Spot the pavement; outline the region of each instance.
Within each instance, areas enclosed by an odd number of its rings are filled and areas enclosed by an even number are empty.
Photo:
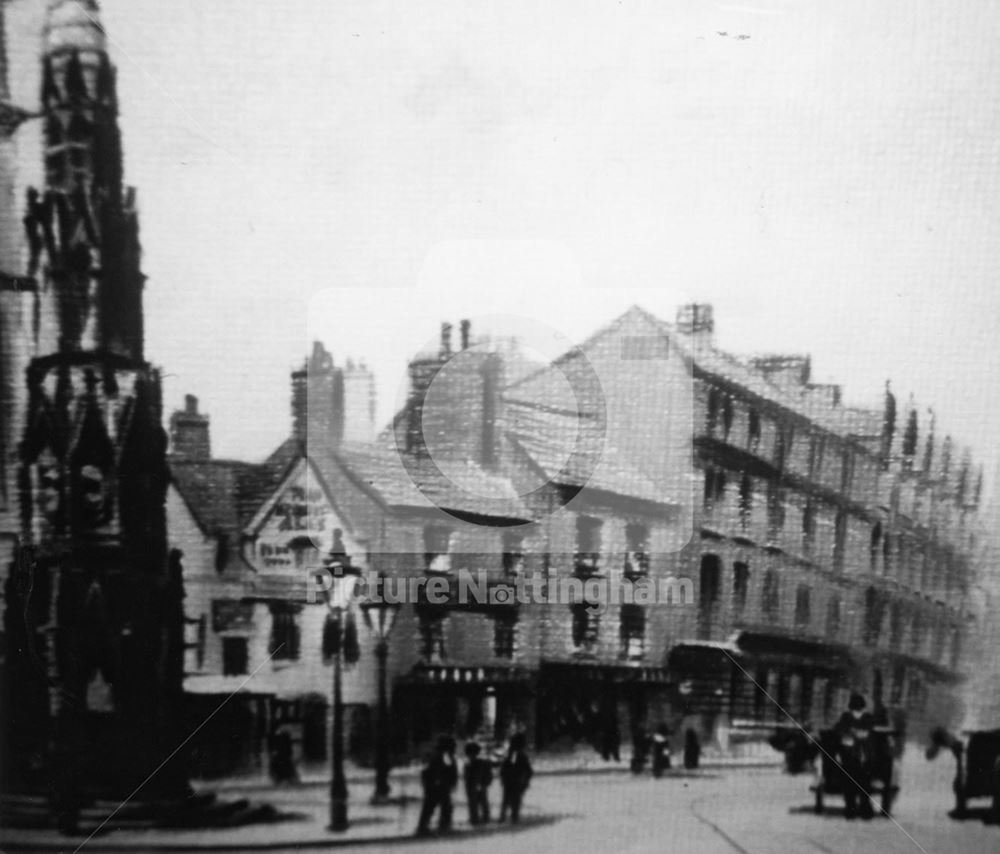
[[[329,830],[329,775],[319,768],[302,770],[299,784],[277,787],[263,774],[196,783],[194,788],[215,792],[220,800],[245,798],[254,803],[269,803],[289,818],[274,823],[205,829],[147,829],[117,826],[113,816],[105,825],[90,833],[100,823],[96,820],[78,836],[64,836],[53,830],[0,829],[2,852],[36,851],[98,854],[112,852],[279,851],[292,851],[336,847],[362,847],[369,850],[406,843],[423,846],[430,842],[441,844],[447,837],[418,838],[414,834],[420,807],[420,766],[415,765],[392,769],[392,800],[389,804],[373,805],[368,800],[373,784],[371,770],[350,766],[346,769],[350,794],[348,831],[336,833]],[[605,761],[590,750],[567,754],[534,756],[535,782],[547,778],[557,788],[559,778],[576,777],[593,781],[614,776],[629,777],[628,761]],[[455,825],[446,840],[463,840],[466,845],[493,837],[520,836],[559,822],[565,816],[545,810],[544,805],[527,802],[519,825],[493,823],[475,828],[465,821],[466,809],[460,786],[455,799]],[[666,778],[689,779],[727,769],[777,767],[780,756],[773,753],[767,756],[729,759],[707,756],[700,771],[671,770]],[[499,797],[499,785],[494,785],[494,801]]]
[[[788,776],[775,763],[707,761],[698,771],[674,770],[660,780],[629,774],[625,765],[568,757],[535,757],[538,772],[529,790],[520,826],[492,824],[483,829],[469,827],[461,791],[456,799],[454,832],[426,839],[413,837],[419,811],[419,779],[410,767],[393,773],[394,804],[375,807],[367,803],[372,776],[354,768],[350,775],[350,830],[338,835],[326,830],[328,803],[325,780],[308,778],[300,785],[275,789],[251,778],[214,785],[221,797],[242,796],[266,801],[300,816],[298,820],[275,824],[207,830],[117,830],[88,839],[33,832],[5,831],[0,846],[4,851],[117,852],[269,851],[290,852],[336,847],[361,852],[380,851],[405,845],[445,854],[509,854],[513,845],[522,853],[571,850],[578,854],[669,852],[708,854],[912,854],[959,854],[1000,850],[1000,827],[985,825],[980,820],[954,821],[949,818],[954,761],[948,755],[929,762],[911,746],[902,761],[899,797],[891,818],[845,821],[841,800],[831,797],[824,815],[814,814],[810,775]],[[496,785],[491,793],[494,809],[499,793]]]

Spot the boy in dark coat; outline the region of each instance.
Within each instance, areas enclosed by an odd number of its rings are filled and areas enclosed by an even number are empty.
[[[533,770],[525,751],[525,736],[519,732],[511,738],[509,750],[500,767],[500,777],[503,790],[503,798],[499,821],[504,822],[509,808],[512,823],[518,823],[521,805],[524,793],[529,785]]]
[[[470,824],[475,825],[489,822],[489,814],[488,789],[494,777],[490,761],[480,757],[481,747],[473,742],[466,745],[465,751],[467,759],[464,769],[464,782],[466,791]]]
[[[456,745],[454,738],[442,737],[438,742],[435,752],[425,767],[421,776],[423,788],[423,802],[417,831],[417,835],[428,835],[430,822],[435,810],[439,810],[439,831],[444,832],[451,830],[452,816],[452,792],[457,784],[458,775],[454,753]]]

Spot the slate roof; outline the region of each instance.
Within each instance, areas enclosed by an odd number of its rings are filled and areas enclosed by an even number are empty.
[[[337,466],[356,482],[375,496],[388,507],[415,509],[429,509],[436,508],[498,518],[529,520],[531,515],[508,479],[491,473],[472,463],[441,464],[447,471],[443,474],[432,459],[409,457],[409,465],[405,466],[396,447],[381,442],[377,444],[344,443],[337,451],[320,452],[313,457],[321,472],[330,465]]]
[[[173,457],[168,459],[172,480],[203,531],[208,535],[227,534],[234,543],[245,526],[280,483],[292,462],[301,453],[301,444],[294,440],[284,442],[263,464],[232,460],[186,460]]]
[[[674,325],[655,316],[639,306],[632,306],[626,313],[598,330],[577,347],[572,348],[551,364],[557,365],[586,353],[599,338],[628,316],[639,315],[670,340],[695,371],[721,380],[744,390],[757,397],[771,402],[814,423],[821,428],[845,437],[868,437],[881,434],[881,411],[832,405],[822,388],[806,385],[793,390],[774,382],[747,360],[726,352],[707,343],[696,342],[691,336],[678,332]],[[507,386],[505,393],[506,398],[525,396],[536,401],[541,400],[540,394],[551,393],[553,387],[545,385],[544,376],[552,367],[548,366]]]
[[[508,404],[511,426],[506,437],[525,453],[549,480],[562,485],[587,487],[621,496],[662,504],[675,503],[643,473],[637,461],[624,459],[625,455],[606,442],[595,422],[572,413],[561,413],[534,406],[527,402],[510,400]]]

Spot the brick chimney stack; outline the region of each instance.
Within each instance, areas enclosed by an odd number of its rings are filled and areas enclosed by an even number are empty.
[[[349,359],[344,367],[335,366],[333,358],[321,342],[316,341],[310,356],[301,369],[292,373],[292,400],[293,434],[299,442],[318,447],[338,448],[342,442],[370,442],[375,437],[376,393],[374,375],[364,363],[355,363]]]
[[[681,305],[677,312],[675,327],[678,333],[687,336],[696,342],[710,347],[713,339],[714,328],[713,309],[711,304],[697,303]]]
[[[192,461],[206,461],[211,459],[209,416],[198,411],[198,397],[188,394],[185,398],[185,408],[174,412],[170,418],[170,437],[171,453],[174,458]]]

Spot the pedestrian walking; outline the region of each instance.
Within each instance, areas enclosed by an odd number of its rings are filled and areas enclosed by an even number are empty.
[[[438,821],[439,832],[446,833],[452,828],[452,792],[457,785],[458,775],[454,753],[456,745],[452,737],[442,737],[438,741],[434,752],[422,772],[423,802],[416,835],[429,835],[431,820],[435,811],[439,812]]]
[[[671,768],[671,754],[669,740],[670,732],[666,724],[661,723],[657,728],[652,738],[652,771],[654,778],[661,778],[663,771]]]
[[[505,821],[509,810],[512,823],[519,822],[521,806],[524,794],[528,787],[533,773],[533,769],[525,751],[525,737],[523,733],[517,733],[511,739],[509,749],[500,767],[500,778],[503,791],[503,796],[499,821]]]
[[[690,770],[699,768],[701,750],[700,743],[697,733],[694,729],[688,728],[685,733],[684,758],[684,768]]]
[[[488,790],[493,778],[492,766],[489,760],[480,756],[481,750],[479,743],[471,742],[465,746],[466,760],[463,774],[469,812],[469,820],[471,825],[488,824],[490,817]]]

